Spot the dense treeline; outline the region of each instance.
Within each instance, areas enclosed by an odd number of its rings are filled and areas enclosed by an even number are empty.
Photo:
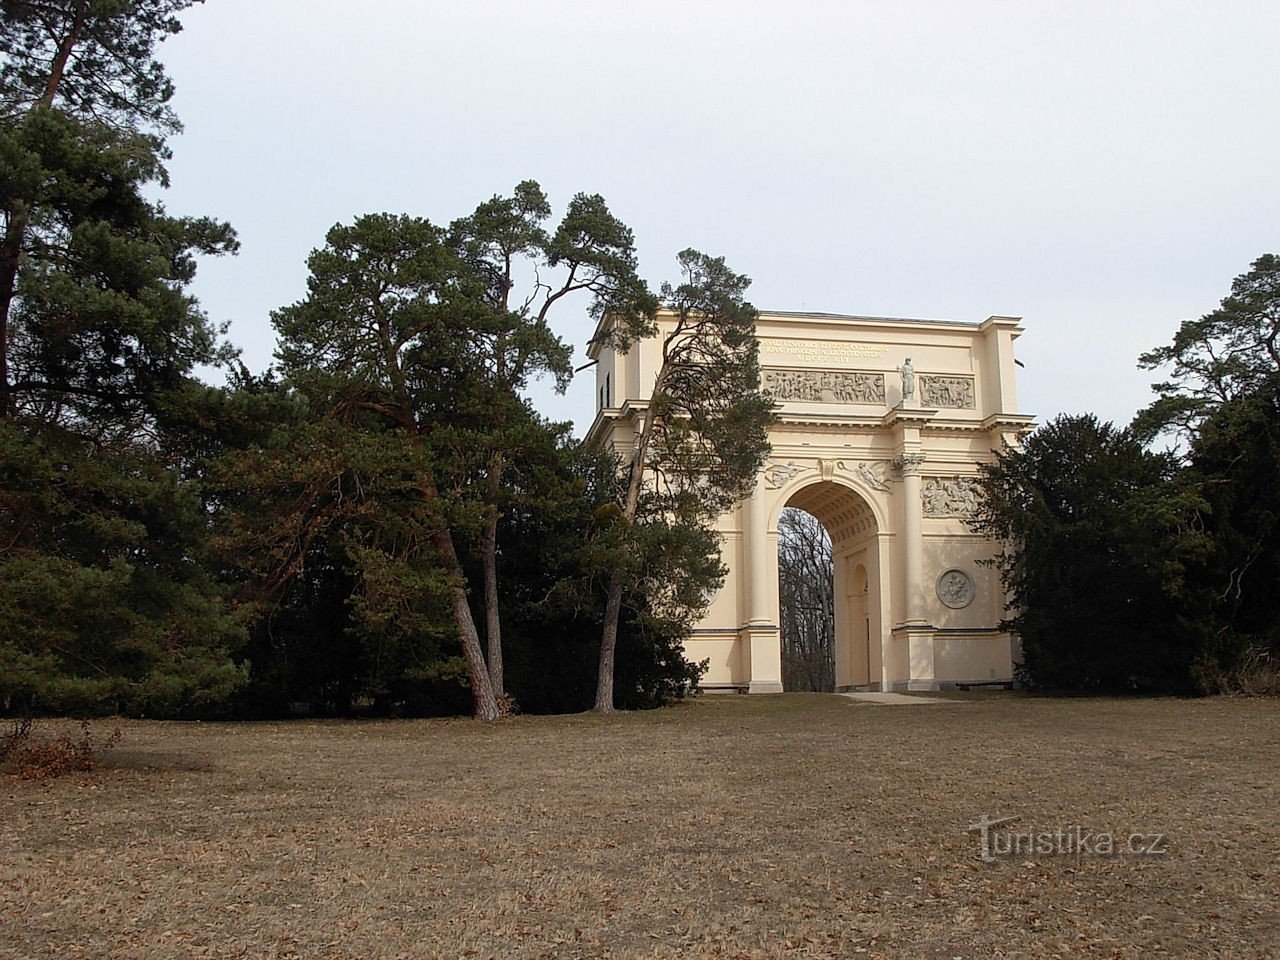
[[[1166,369],[1170,378],[1155,385],[1157,399],[1123,429],[1087,416],[1061,416],[1040,428],[1017,450],[1006,451],[984,472],[984,504],[974,527],[1005,544],[996,562],[1014,607],[1007,625],[1020,635],[1025,656],[1024,680],[1043,689],[1118,691],[1206,692],[1229,690],[1280,693],[1280,379],[1280,256],[1264,255],[1239,277],[1217,311],[1183,323],[1171,343],[1141,357],[1143,367]]]
[[[188,292],[199,258],[236,252],[233,228],[210,217],[175,217],[150,197],[164,184],[173,90],[154,52],[193,0],[15,0],[0,10],[0,711],[275,717],[292,712],[501,713],[649,707],[683,695],[700,671],[681,656],[682,642],[724,575],[713,521],[753,486],[764,457],[772,403],[761,392],[748,279],[696,250],[679,254],[680,279],[653,292],[639,276],[632,234],[597,195],[575,195],[557,219],[539,185],[529,180],[447,225],[408,215],[372,214],[335,226],[309,258],[306,296],[271,315],[279,344],[274,368],[251,373]],[[1280,257],[1263,256],[1219,307],[1140,360],[1169,374],[1153,404],[1124,429],[1086,417],[1058,417],[989,467],[976,528],[1005,545],[996,561],[1014,604],[1007,625],[1021,636],[1028,682],[1054,689],[1205,691],[1273,686],[1280,629]],[[567,310],[585,311],[598,322],[602,344],[623,350],[655,333],[658,308],[667,309],[654,391],[627,462],[574,441],[565,425],[545,422],[522,397],[532,378],[568,384],[572,350],[554,331]],[[222,367],[224,387],[200,382],[199,368]],[[824,653],[810,682],[826,688]]]
[[[4,217],[0,302],[0,709],[10,712],[121,712],[150,715],[275,716],[295,711],[500,714],[514,707],[538,711],[648,707],[685,694],[700,672],[681,656],[681,641],[723,576],[712,525],[714,508],[738,497],[760,467],[770,404],[760,396],[748,281],[695,250],[681,253],[682,282],[653,293],[638,275],[632,234],[596,195],[578,194],[553,226],[551,204],[532,180],[443,227],[410,215],[371,214],[334,227],[310,257],[307,296],[272,315],[279,343],[275,368],[252,374],[186,291],[198,257],[236,251],[232,227],[208,218],[174,218],[147,197],[165,182],[166,136],[179,128],[169,105],[173,90],[153,52],[193,0],[43,0],[0,5],[0,196]],[[658,307],[671,308],[678,330],[664,341],[673,363],[654,399],[641,451],[627,465],[539,417],[521,397],[533,377],[568,384],[572,350],[552,330],[563,310],[585,310],[601,324],[602,341],[624,347],[654,332]],[[222,366],[228,383],[213,388],[195,377],[199,366]],[[694,372],[678,359],[692,349],[707,362]]]

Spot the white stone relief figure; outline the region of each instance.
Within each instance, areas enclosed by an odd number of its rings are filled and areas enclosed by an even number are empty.
[[[970,517],[976,514],[979,504],[979,493],[975,482],[972,478],[961,477],[949,478],[927,477],[924,482],[922,493],[924,515],[928,517]]]
[[[779,464],[772,464],[763,471],[767,489],[777,489],[781,487],[791,479],[806,469],[804,466],[797,464],[793,461],[788,461],[785,465]]]
[[[942,483],[931,478],[925,481],[923,493],[924,516],[943,516],[947,514],[947,507],[948,493]]]
[[[857,465],[856,472],[862,479],[875,489],[888,492],[890,488],[885,476],[885,462],[880,461],[870,464],[864,462]]]

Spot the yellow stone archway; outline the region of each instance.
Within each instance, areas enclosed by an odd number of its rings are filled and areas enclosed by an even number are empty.
[[[994,549],[964,523],[976,504],[972,479],[1004,443],[1014,443],[1033,425],[1032,417],[1016,412],[1013,343],[1021,331],[1017,318],[991,317],[979,323],[763,312],[757,322],[763,385],[779,403],[777,423],[769,430],[772,450],[752,496],[721,518],[722,556],[731,573],[686,645],[688,657],[711,664],[702,684],[709,690],[782,691],[781,644],[778,625],[777,522],[787,504],[806,509],[826,525],[837,546],[837,689],[932,690],[959,684],[1010,682],[1017,653],[1014,639],[999,630],[1005,602],[995,571],[982,563]],[[671,320],[660,315],[658,334],[621,355],[594,339],[590,354],[597,363],[599,409],[588,436],[628,455],[660,362],[660,341]]]
[[[879,533],[883,526],[865,493],[859,493],[857,481],[840,478],[830,480],[800,481],[780,503],[777,514],[769,519],[770,536],[776,538],[782,510],[789,507],[804,510],[822,524],[831,540],[833,565],[834,633],[833,656],[836,690],[877,688],[882,671],[881,650],[870,638],[879,634],[887,600],[878,591],[880,569],[885,546]]]

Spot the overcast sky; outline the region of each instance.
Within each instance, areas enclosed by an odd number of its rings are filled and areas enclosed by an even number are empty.
[[[1137,354],[1170,339],[1180,320],[1211,311],[1257,255],[1280,251],[1280,2],[937,2],[506,0],[210,0],[184,15],[185,31],[162,46],[187,132],[173,142],[171,213],[216,215],[233,223],[244,245],[239,257],[204,262],[195,290],[213,320],[227,320],[251,370],[265,369],[275,348],[268,312],[304,296],[307,256],[332,225],[369,212],[411,213],[442,224],[529,177],[543,184],[558,212],[575,192],[600,193],[635,232],[643,274],[654,284],[673,275],[675,252],[695,246],[754,278],[749,298],[760,308],[979,321],[992,314],[1022,316],[1020,406],[1043,421],[1060,412],[1092,411],[1122,423],[1147,401],[1152,374],[1135,369]],[[561,399],[543,387],[532,394],[543,413],[587,428],[595,406],[589,372]],[[583,304],[556,329],[580,349],[592,330]]]

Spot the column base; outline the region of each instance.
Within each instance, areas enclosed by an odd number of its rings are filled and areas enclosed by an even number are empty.
[[[937,675],[935,667],[935,644],[936,628],[929,624],[916,621],[910,621],[891,629],[895,639],[906,641],[907,676],[891,682],[894,690],[902,689],[928,691],[937,690]]]
[[[741,628],[740,635],[743,645],[743,664],[748,693],[783,693],[783,687],[780,679],[782,674],[780,632],[777,625],[769,621],[751,620]]]

